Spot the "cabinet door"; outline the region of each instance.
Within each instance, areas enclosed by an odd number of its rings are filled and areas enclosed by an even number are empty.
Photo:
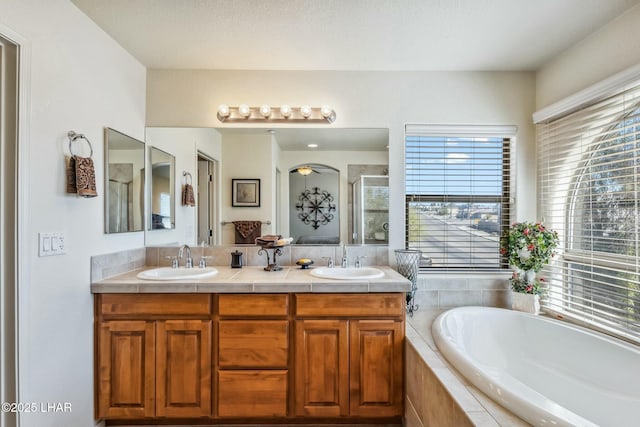
[[[403,341],[404,332],[402,320],[350,320],[350,415],[367,417],[392,416],[403,415]]]
[[[107,321],[100,324],[98,348],[98,418],[138,418],[154,416],[154,404],[155,334],[153,322],[139,321]]]
[[[168,320],[157,322],[157,357],[156,380],[156,416],[163,417],[202,417],[211,415],[211,321],[205,320]]]
[[[295,328],[295,415],[302,416],[333,417],[348,415],[348,390],[349,386],[348,367],[348,341],[347,328],[348,324],[346,320],[296,320]]]

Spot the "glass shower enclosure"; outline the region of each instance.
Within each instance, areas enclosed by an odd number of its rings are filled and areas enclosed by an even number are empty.
[[[361,175],[352,185],[353,197],[353,221],[352,244],[388,244],[389,216],[389,189],[388,176]]]

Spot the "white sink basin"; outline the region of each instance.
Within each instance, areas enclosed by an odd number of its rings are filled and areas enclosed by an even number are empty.
[[[321,267],[310,270],[310,275],[320,278],[340,280],[363,280],[380,278],[384,276],[384,272],[376,268],[370,267],[364,267],[358,268],[352,267],[344,268],[336,267],[332,268],[326,267]]]
[[[210,277],[218,273],[217,269],[213,267],[199,268],[186,268],[182,267],[178,268],[164,267],[161,267],[143,271],[138,274],[137,277],[144,280],[165,281],[199,279]]]

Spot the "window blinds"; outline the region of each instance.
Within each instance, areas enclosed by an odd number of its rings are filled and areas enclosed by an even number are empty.
[[[586,322],[634,341],[640,341],[640,265],[638,255],[640,222],[638,200],[640,189],[640,83],[617,95],[583,108],[571,114],[538,127],[538,169],[539,203],[546,226],[559,232],[560,239],[559,254],[545,270],[549,287],[548,295],[543,301],[543,307]]]
[[[407,125],[405,135],[405,183],[406,247],[412,249],[420,249],[423,253],[423,262],[420,266],[442,269],[497,269],[504,266],[499,253],[499,238],[502,231],[511,221],[511,141],[509,137],[515,134],[515,127]]]

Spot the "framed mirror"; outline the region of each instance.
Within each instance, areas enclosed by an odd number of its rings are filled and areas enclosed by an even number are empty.
[[[149,211],[150,213],[148,226],[148,230],[169,229],[175,228],[175,177],[175,159],[173,155],[154,147],[149,147],[149,163],[150,177],[148,189],[149,193]]]
[[[141,141],[110,128],[105,128],[105,169],[106,173],[105,186],[105,234],[144,231],[144,196],[145,144]]]

